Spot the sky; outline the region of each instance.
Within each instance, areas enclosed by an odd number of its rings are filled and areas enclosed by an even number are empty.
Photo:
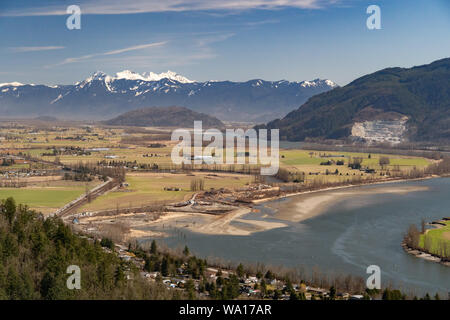
[[[138,72],[163,72],[171,70],[196,81],[219,80],[244,81],[252,79],[302,81],[319,78],[332,80],[340,85],[344,85],[361,76],[388,67],[408,67],[425,64],[450,56],[450,0],[208,0],[141,0],[137,1],[101,0],[60,1],[50,0],[1,0],[0,5],[0,83],[14,81],[39,84],[71,84],[86,78],[98,69],[111,75],[126,69]],[[69,30],[66,25],[69,15],[66,10],[69,5],[78,5],[81,10],[81,29]],[[381,29],[368,30],[366,22],[370,15],[366,11],[369,5],[379,5],[381,12]]]

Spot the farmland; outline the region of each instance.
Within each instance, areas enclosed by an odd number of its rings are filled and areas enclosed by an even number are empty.
[[[247,175],[231,174],[208,174],[204,173],[186,174],[156,173],[132,173],[126,175],[126,187],[108,193],[96,199],[91,203],[85,205],[82,209],[86,211],[92,211],[129,207],[134,207],[158,203],[174,202],[186,200],[195,192],[191,190],[191,181],[194,179],[201,179],[204,181],[205,189],[234,188],[241,187],[251,182],[251,177]],[[163,190],[166,188],[176,188],[181,189],[178,191]]]
[[[44,183],[35,184],[22,188],[0,188],[0,199],[4,199],[9,197],[13,197],[17,203],[28,205],[32,209],[34,209],[43,213],[49,213],[57,210],[58,208],[75,199],[84,193],[86,188],[90,188],[95,184],[91,183],[87,185],[84,183],[77,183],[61,181],[53,181]]]
[[[305,172],[307,181],[321,180],[324,182],[341,182],[346,180],[350,176],[360,176],[362,180],[377,177],[394,172],[407,172],[413,169],[424,169],[433,162],[431,160],[419,157],[365,153],[337,152],[330,152],[310,150],[280,150],[280,166],[291,171]],[[374,170],[373,174],[361,173],[360,169],[354,170],[347,165],[356,159],[360,161],[361,166],[370,170]],[[380,165],[380,158],[388,159],[389,164],[384,165]]]
[[[236,168],[219,172],[200,172],[196,170],[174,168],[171,159],[171,151],[176,142],[170,140],[171,128],[161,128],[112,127],[79,123],[45,123],[44,122],[3,122],[0,128],[0,153],[3,158],[0,168],[1,181],[0,198],[13,196],[20,202],[45,212],[50,212],[81,195],[97,183],[82,180],[53,182],[45,184],[22,183],[43,176],[59,176],[60,180],[65,173],[61,171],[64,166],[97,166],[107,168],[122,168],[126,171],[124,184],[121,188],[105,194],[84,205],[81,209],[88,211],[146,205],[153,203],[184,201],[194,193],[190,186],[192,181],[198,179],[202,181],[204,190],[225,188],[230,189],[240,188],[255,182],[254,175],[237,174]],[[417,157],[376,154],[289,149],[280,151],[280,168],[293,175],[300,174],[304,177],[299,183],[318,183],[325,185],[329,183],[347,183],[358,180],[384,180],[395,174],[424,168],[433,162],[428,159]],[[356,159],[360,163],[359,167],[349,167]],[[163,190],[169,187],[178,187],[178,191]],[[386,163],[381,164],[381,158],[388,159]],[[226,167],[219,165],[215,170]],[[223,153],[230,152],[224,148]]]
[[[363,164],[375,169],[380,169],[379,160],[382,157],[386,157],[390,159],[390,163],[388,167],[392,168],[397,165],[406,168],[414,166],[419,167],[425,167],[431,162],[425,158],[402,156],[396,156],[380,154],[361,153],[339,152],[322,152],[311,150],[282,150],[280,153],[282,158],[281,163],[287,166],[292,166],[300,168],[304,166],[312,165],[317,167],[325,159],[337,161],[341,159],[355,158],[359,157],[363,159]]]

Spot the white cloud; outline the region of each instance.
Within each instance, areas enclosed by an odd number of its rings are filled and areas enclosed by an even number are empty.
[[[61,62],[54,65],[48,66],[47,67],[64,65],[67,64],[80,62],[94,58],[104,56],[109,56],[119,54],[126,52],[129,52],[149,48],[160,47],[164,46],[167,42],[168,41],[161,41],[163,42],[158,42],[133,46],[125,48],[108,51],[107,52],[90,54],[77,57],[73,57],[67,58]]]
[[[78,1],[82,14],[129,14],[155,12],[173,12],[194,11],[215,10],[238,11],[253,9],[271,10],[289,7],[304,9],[318,9],[337,2],[340,0],[135,0],[132,2],[120,0],[84,0]],[[58,5],[43,5],[37,7],[23,8],[19,10],[3,10],[0,16],[35,16],[58,15],[67,15],[66,10],[66,6]]]
[[[43,51],[56,50],[63,49],[66,47],[62,46],[24,46],[20,47],[10,47],[9,49],[14,52],[30,52]]]

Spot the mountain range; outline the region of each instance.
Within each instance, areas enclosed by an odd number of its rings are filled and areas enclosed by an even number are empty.
[[[367,142],[392,142],[421,141],[446,142],[450,141],[450,57],[429,64],[410,68],[389,68],[367,75],[355,80],[347,85],[312,97],[304,104],[281,119],[274,120],[260,127],[280,129],[280,137],[285,140],[300,141],[311,139],[337,139],[348,138],[361,139]]]
[[[302,81],[302,82],[252,80],[244,82],[218,81],[199,82],[191,80],[174,72],[141,74],[126,70],[111,76],[99,71],[84,80],[71,85],[59,85],[53,86],[15,83],[0,83],[0,111],[3,117],[24,117],[53,116],[70,119],[86,119],[105,120],[131,110],[148,107],[177,105],[187,107],[198,112],[203,112],[223,120],[253,122],[265,122],[285,115],[314,95],[336,88],[336,84],[329,80]]]

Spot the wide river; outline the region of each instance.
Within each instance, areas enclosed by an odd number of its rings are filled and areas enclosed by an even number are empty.
[[[428,221],[450,216],[450,177],[429,180],[389,184],[385,186],[425,186],[429,189],[407,193],[377,194],[364,193],[339,201],[316,217],[300,222],[282,221],[287,227],[255,233],[249,236],[229,236],[207,235],[185,231],[183,236],[174,235],[163,240],[169,247],[176,248],[186,245],[196,254],[203,257],[218,257],[228,261],[260,263],[267,265],[280,265],[290,267],[300,267],[308,272],[317,269],[324,273],[332,275],[341,274],[350,274],[367,278],[366,269],[368,265],[378,265],[381,269],[381,277],[382,285],[392,284],[399,288],[420,294],[441,292],[445,298],[450,290],[450,267],[416,258],[405,253],[400,246],[403,236],[410,224],[419,226],[422,218]],[[273,201],[258,206],[260,213],[251,213],[254,220],[255,215],[265,216],[264,220],[281,221],[271,217],[278,206],[282,208],[286,201],[297,201],[295,196],[285,199]],[[364,186],[359,188],[373,188],[378,186]]]

